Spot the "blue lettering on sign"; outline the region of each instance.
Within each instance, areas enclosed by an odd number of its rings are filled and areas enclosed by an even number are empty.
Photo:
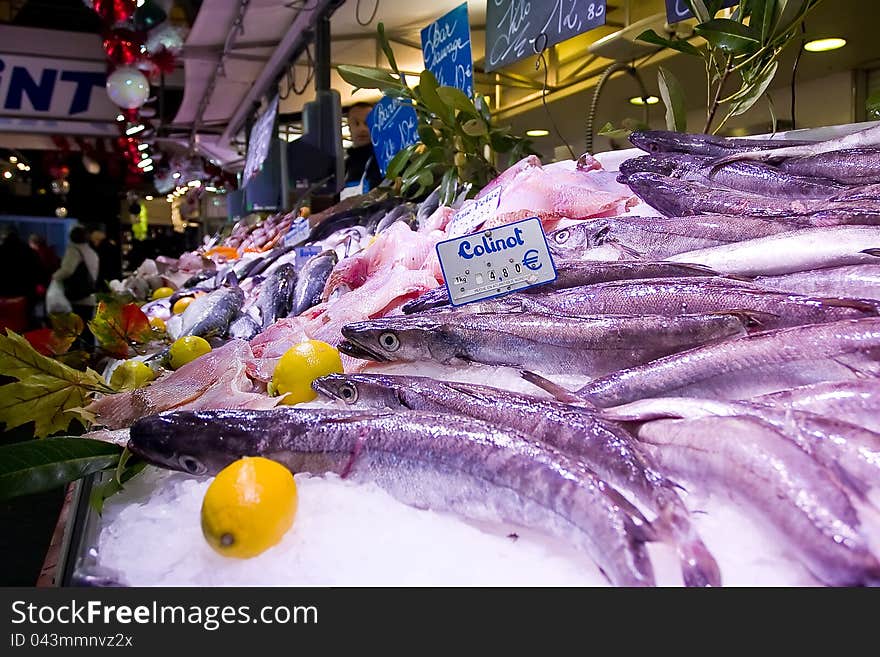
[[[473,94],[473,65],[467,4],[465,3],[451,11],[421,31],[422,48],[425,67],[434,74],[440,85],[458,88],[470,98]]]
[[[12,66],[7,92],[3,107],[8,110],[23,110],[25,97],[35,112],[50,112],[58,80],[75,84],[73,96],[67,114],[76,115],[88,110],[92,100],[92,92],[95,87],[102,88],[106,85],[106,74],[102,72],[67,70],[43,68],[37,80],[25,66]],[[6,63],[0,58],[0,73],[6,69]]]
[[[384,97],[373,107],[367,117],[367,122],[375,155],[382,174],[384,175],[391,160],[401,149],[416,143],[419,139],[417,130],[418,120],[415,111],[411,105],[404,104],[394,98]]]
[[[533,271],[541,270],[542,264],[540,261],[538,251],[531,249],[525,253],[522,263],[524,266]]]
[[[514,228],[514,235],[507,238],[492,240],[484,234],[481,239],[481,242],[474,245],[468,240],[463,241],[459,246],[458,255],[465,260],[470,260],[470,259],[524,245],[522,237],[522,230],[519,228]]]

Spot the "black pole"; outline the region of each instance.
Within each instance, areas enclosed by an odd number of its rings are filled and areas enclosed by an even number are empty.
[[[330,46],[330,12],[324,12],[317,21],[315,39],[315,91],[330,90],[330,63],[331,59]]]

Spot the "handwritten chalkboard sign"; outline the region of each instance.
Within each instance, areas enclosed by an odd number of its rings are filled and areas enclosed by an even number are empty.
[[[470,98],[473,96],[473,64],[467,6],[466,2],[445,15],[421,31],[421,41],[425,67],[434,74],[441,86],[448,86],[457,88]]]
[[[387,97],[383,97],[373,108],[367,116],[367,122],[370,132],[374,152],[382,174],[384,175],[391,160],[400,150],[419,141],[417,130],[418,120],[414,109],[409,105],[403,104],[399,100]]]
[[[275,127],[275,122],[277,114],[279,99],[278,95],[270,102],[265,112],[257,119],[250,133],[243,177],[243,183],[250,181],[261,169],[268,155]]]
[[[688,3],[684,0],[666,0],[667,22],[674,23],[693,18],[693,15],[688,6]],[[730,7],[734,5],[739,4],[739,0],[725,0],[721,7]]]
[[[486,71],[493,71],[535,53],[535,42],[540,50],[605,24],[606,16],[606,0],[488,0],[486,32]]]

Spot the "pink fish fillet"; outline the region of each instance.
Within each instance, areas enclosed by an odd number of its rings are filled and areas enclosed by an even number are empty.
[[[529,155],[511,166],[490,182],[476,195],[475,199],[480,199],[487,195],[494,189],[499,186],[504,187],[514,178],[520,173],[527,170],[536,168],[541,169],[541,162],[539,158],[533,155]]]
[[[232,340],[226,344],[183,366],[166,377],[158,380],[143,388],[105,396],[90,404],[86,409],[96,415],[99,424],[111,429],[127,427],[138,418],[171,409],[194,401],[219,380],[229,370],[253,357],[250,346],[244,340]]]
[[[252,379],[264,382],[270,381],[278,361],[285,352],[292,347],[308,339],[303,329],[300,318],[284,318],[269,326],[265,331],[253,338],[250,343],[255,357],[247,361],[247,373]]]
[[[175,410],[235,409],[265,410],[276,407],[280,399],[271,397],[254,384],[248,376],[248,362],[241,360],[236,360],[233,367],[226,370],[216,382],[212,385],[200,396],[188,403],[175,407]]]

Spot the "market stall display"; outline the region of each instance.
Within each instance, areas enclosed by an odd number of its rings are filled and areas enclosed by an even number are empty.
[[[447,208],[430,197],[421,206],[387,199],[325,215],[334,230],[313,226],[315,256],[282,246],[252,254],[250,245],[282,242],[280,230],[237,227],[226,241],[185,256],[146,286],[184,279],[172,295],[143,305],[146,315],[166,314],[171,300],[191,289],[203,293],[168,329],[172,336],[201,334],[215,343],[210,352],[138,389],[102,396],[89,409],[115,433],[91,435],[127,443],[134,454],[156,465],[188,474],[146,477],[106,503],[106,520],[92,525],[93,560],[77,565],[83,582],[98,573],[124,584],[130,572],[118,557],[147,531],[172,532],[185,519],[171,517],[203,493],[205,479],[245,456],[269,456],[292,469],[303,492],[296,527],[275,547],[229,577],[259,583],[258,564],[293,558],[288,583],[346,581],[310,561],[301,536],[316,522],[306,490],[358,509],[351,496],[402,522],[430,513],[454,551],[485,545],[486,556],[517,553],[502,537],[523,534],[522,554],[548,549],[557,556],[534,569],[554,581],[582,568],[589,583],[714,585],[766,583],[856,585],[880,582],[876,487],[880,436],[870,410],[878,406],[879,300],[872,286],[880,237],[872,188],[821,179],[810,193],[827,184],[827,198],[792,201],[784,184],[761,198],[796,210],[778,217],[716,214],[658,217],[625,186],[650,157],[633,151],[616,173],[588,158],[544,167],[525,159],[486,187],[501,189],[499,206],[480,223],[490,227],[530,212],[545,222],[560,276],[554,283],[451,309],[433,248],[465,213],[468,200]],[[320,399],[286,409],[270,393],[279,360],[293,347],[310,339],[339,347],[344,370],[313,380]],[[209,568],[225,568],[199,539],[193,549],[130,571],[132,581],[206,583]],[[297,316],[289,299],[310,270],[320,270],[321,299]],[[753,193],[736,188],[738,175],[717,180],[701,161],[707,193],[721,199]],[[379,545],[396,557],[386,560],[384,582],[410,581],[405,560],[386,542]],[[350,515],[337,509],[322,541],[345,535]],[[801,289],[797,281],[824,280],[858,295],[826,296],[821,286]],[[246,315],[260,332],[251,338],[231,337],[231,326]],[[859,200],[859,207],[830,207],[840,195]],[[743,143],[691,136],[727,150]],[[124,285],[148,295],[141,275]],[[666,172],[688,176],[691,159]],[[486,581],[466,570],[457,584]],[[479,525],[455,529],[454,515]],[[546,170],[555,171],[552,185],[539,184]],[[773,177],[784,171],[784,160],[771,164]]]

